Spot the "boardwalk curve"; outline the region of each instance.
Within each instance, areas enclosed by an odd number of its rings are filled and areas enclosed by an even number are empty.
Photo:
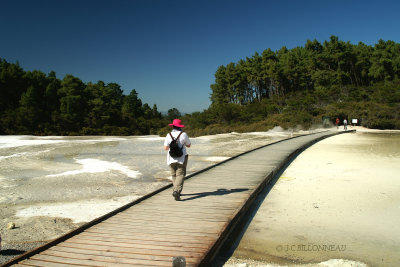
[[[172,266],[172,257],[185,256],[187,266],[206,266],[211,262],[234,227],[242,218],[259,193],[273,177],[277,173],[291,160],[303,150],[322,139],[344,132],[323,131],[318,133],[290,138],[249,151],[189,176],[185,183],[181,201],[175,201],[171,195],[170,185],[164,187],[91,222],[43,246],[28,252],[4,264],[3,266],[44,266],[51,267],[80,266]]]

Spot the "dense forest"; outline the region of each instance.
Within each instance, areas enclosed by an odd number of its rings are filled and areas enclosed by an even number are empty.
[[[51,72],[47,75],[40,71],[24,71],[18,63],[12,64],[0,58],[0,134],[24,134],[47,135],[135,135],[155,133],[166,124],[166,120],[181,115],[177,109],[168,110],[168,117],[163,117],[155,105],[151,108],[147,103],[143,104],[136,91],[132,90],[129,95],[124,95],[119,85],[115,83],[106,84],[101,81],[94,83],[90,82],[85,84],[78,78],[68,74],[61,80],[57,78],[55,72]]]
[[[215,83],[211,85],[210,107],[204,111],[183,115],[175,108],[171,108],[164,117],[158,110],[156,105],[143,104],[135,89],[125,96],[117,83],[94,82],[84,83],[77,77],[68,74],[62,79],[57,78],[54,71],[47,74],[40,71],[25,71],[16,63],[10,63],[0,57],[0,134],[71,135],[118,135],[165,134],[168,130],[167,124],[175,117],[180,117],[187,126],[186,130],[193,135],[212,134],[230,131],[263,131],[279,125],[284,128],[297,127],[309,128],[314,125],[321,125],[323,117],[333,122],[335,118],[346,119],[358,118],[365,127],[384,129],[400,129],[400,44],[390,41],[381,40],[373,46],[366,45],[361,42],[356,45],[339,40],[337,36],[331,36],[330,40],[322,43],[308,40],[304,46],[291,49],[284,47],[277,51],[269,49],[235,63],[220,66],[215,72]]]
[[[339,40],[337,36],[331,36],[330,40],[322,43],[308,40],[304,46],[291,49],[283,47],[278,51],[267,49],[260,54],[256,53],[251,57],[220,66],[215,73],[215,83],[211,85],[211,107],[202,113],[195,113],[187,116],[188,121],[202,132],[211,133],[225,131],[249,131],[266,130],[278,125],[286,128],[300,126],[306,128],[322,124],[323,117],[332,123],[337,118],[351,120],[358,119],[361,125],[371,128],[388,129],[400,129],[400,44],[390,41],[381,40],[372,47],[361,42],[356,45]]]

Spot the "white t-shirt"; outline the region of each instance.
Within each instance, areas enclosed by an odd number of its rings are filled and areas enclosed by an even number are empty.
[[[169,165],[172,163],[179,162],[177,163],[183,164],[184,162],[185,156],[188,154],[186,150],[186,145],[190,145],[191,143],[188,135],[184,132],[183,131],[179,138],[179,145],[184,148],[182,148],[183,155],[182,156],[178,158],[174,158],[170,156],[169,152],[168,150],[167,157],[167,164]],[[164,146],[168,146],[169,148],[169,145],[172,141],[172,139],[169,133],[168,133],[166,137],[164,142]],[[173,129],[171,133],[174,138],[176,139],[180,132],[179,130]]]

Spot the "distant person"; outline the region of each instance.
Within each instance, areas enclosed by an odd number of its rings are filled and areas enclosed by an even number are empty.
[[[336,118],[336,122],[337,130],[339,127],[339,122],[340,122],[339,118]]]
[[[343,122],[344,126],[344,130],[347,130],[347,121],[345,118]]]
[[[174,119],[172,124],[168,125],[173,127],[172,131],[169,133],[167,135],[164,142],[164,149],[169,151],[167,154],[167,164],[169,165],[171,173],[173,184],[173,196],[177,202],[180,200],[180,195],[183,188],[184,178],[186,174],[186,170],[188,159],[188,154],[185,147],[190,147],[191,143],[188,135],[181,129],[185,127],[182,123],[180,119]],[[182,155],[177,157],[172,156],[170,144],[175,139],[177,144],[182,150]]]

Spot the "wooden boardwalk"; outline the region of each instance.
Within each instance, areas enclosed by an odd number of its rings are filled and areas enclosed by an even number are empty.
[[[214,257],[235,226],[250,206],[257,195],[280,169],[295,156],[307,147],[319,140],[341,132],[326,132],[319,133],[293,138],[275,143],[240,155],[232,159],[223,162],[205,171],[190,176],[185,182],[181,201],[175,201],[171,194],[172,190],[167,187],[92,222],[36,250],[26,253],[3,266],[47,266],[51,267],[80,266],[172,266],[172,258],[176,256],[185,256],[187,266],[207,266]]]

